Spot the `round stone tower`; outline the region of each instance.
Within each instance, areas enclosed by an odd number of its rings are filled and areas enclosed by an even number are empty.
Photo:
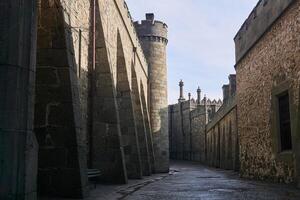
[[[153,141],[155,160],[155,172],[159,173],[168,172],[169,170],[169,156],[168,121],[168,106],[167,83],[167,74],[166,51],[166,47],[168,42],[167,37],[167,25],[162,22],[154,20],[154,14],[146,14],[146,20],[142,20],[142,23],[135,22],[136,31],[140,39],[141,45],[149,65],[148,73],[149,75],[149,99],[151,124],[153,136]]]

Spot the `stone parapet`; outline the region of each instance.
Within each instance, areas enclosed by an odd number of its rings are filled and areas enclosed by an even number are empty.
[[[154,20],[154,15],[152,14],[147,14],[146,16],[146,20],[141,20],[143,21],[139,22],[138,21],[134,23],[136,29],[140,36],[145,36],[149,37],[153,36],[158,37],[162,39],[167,42],[168,27],[165,23],[160,21]]]
[[[206,128],[208,132],[211,129],[220,121],[233,109],[235,108],[237,104],[235,95],[234,97],[233,95],[232,97],[228,99],[226,103],[223,104],[220,108],[215,114],[213,118],[211,120],[207,125]]]
[[[282,14],[295,0],[260,0],[241,27],[234,39],[236,48],[236,63],[238,63],[247,53],[253,46],[263,35],[271,26]]]
[[[144,55],[142,47],[140,43],[140,40],[135,29],[133,19],[130,13],[129,9],[125,0],[114,0],[115,4],[116,5],[127,31],[130,36],[133,46],[136,47],[136,51],[137,57],[143,69],[143,70],[147,77],[148,75],[148,69],[144,68],[147,66],[148,67],[147,61],[145,56]]]

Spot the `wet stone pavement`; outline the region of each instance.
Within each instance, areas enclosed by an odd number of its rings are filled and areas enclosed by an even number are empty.
[[[187,162],[173,162],[171,166],[171,170],[170,174],[157,174],[153,176],[144,178],[143,180],[130,181],[128,185],[110,186],[98,185],[97,188],[91,191],[90,196],[87,200],[122,200],[178,200],[215,200],[300,200],[300,191],[293,186],[280,184],[273,184],[261,182],[242,179],[235,172],[205,167],[197,163]]]

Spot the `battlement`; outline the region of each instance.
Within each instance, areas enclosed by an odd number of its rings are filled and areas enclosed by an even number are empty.
[[[243,24],[240,29],[236,35],[234,39],[236,48],[236,63],[238,63],[253,46],[264,34],[272,25],[284,12],[295,0],[260,0],[256,6],[252,11],[249,16]]]
[[[138,34],[141,39],[147,39],[151,41],[163,42],[166,43],[168,42],[167,38],[168,30],[168,25],[161,21],[154,20],[154,14],[151,13],[149,14],[150,13],[146,14],[146,20],[142,20],[141,22],[138,21],[134,22],[135,27]]]

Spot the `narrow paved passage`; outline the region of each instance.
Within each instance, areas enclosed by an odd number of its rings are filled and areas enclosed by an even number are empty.
[[[171,166],[171,170],[170,174],[157,174],[150,177],[146,177],[142,180],[131,180],[128,185],[98,185],[97,188],[91,191],[90,196],[87,200],[170,200],[300,200],[300,191],[291,185],[273,184],[255,181],[247,180],[239,178],[238,174],[234,172],[205,167],[197,163],[187,162],[173,162]]]
[[[138,199],[170,199],[180,199],[184,200],[189,199],[214,200],[283,200],[300,200],[300,191],[291,186],[275,184],[270,184],[254,181],[240,179],[236,173],[230,171],[218,170],[212,168],[208,168],[195,163],[183,162],[177,162],[172,164],[172,169],[175,173],[159,181],[150,184],[142,188],[123,199],[137,200]]]

